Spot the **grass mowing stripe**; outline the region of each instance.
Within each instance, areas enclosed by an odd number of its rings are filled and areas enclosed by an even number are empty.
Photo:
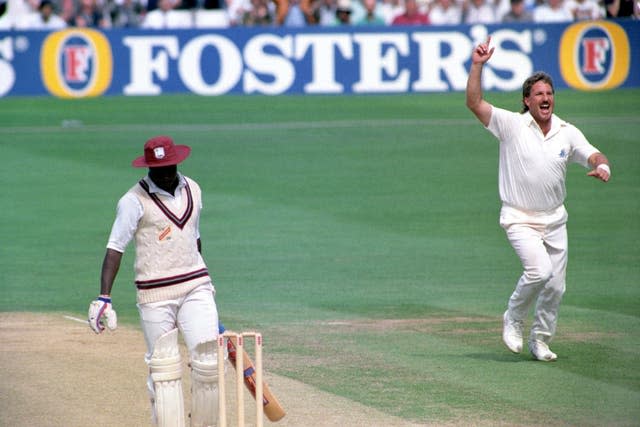
[[[311,336],[302,332],[314,329],[312,325],[304,325],[302,330],[291,329],[291,324],[281,331],[282,340],[275,345],[286,347],[290,353],[303,346],[288,366],[281,368],[286,372],[293,371],[310,381],[315,377],[335,377],[325,388],[346,395],[398,414],[413,414],[415,421],[433,422],[433,417],[441,421],[462,418],[479,420],[496,419],[496,424],[518,425],[520,420],[536,417],[536,425],[558,425],[561,418],[563,425],[597,425],[593,420],[609,425],[633,418],[638,392],[605,380],[587,377],[581,372],[566,371],[561,364],[526,363],[527,358],[504,352],[496,336],[499,330],[497,319],[478,318],[468,325],[461,324],[457,316],[437,311],[429,318],[394,322],[349,320],[318,330]],[[573,364],[579,366],[588,361],[579,352],[571,358]],[[389,397],[395,393],[408,395],[412,398],[399,402]],[[342,362],[339,366],[330,364],[337,354]],[[549,404],[568,401],[567,406]],[[587,410],[582,405],[587,401],[592,402]],[[368,378],[379,378],[375,383],[369,383]],[[542,406],[546,409],[537,415]],[[573,390],[580,383],[580,390]],[[492,324],[488,331],[486,323]],[[622,362],[612,358],[613,363]]]
[[[640,200],[640,146],[634,140],[640,132],[640,90],[591,93],[558,92],[558,115],[578,125],[612,159],[613,180],[605,185],[585,177],[585,170],[573,165],[568,172],[570,255],[567,287],[555,349],[561,357],[553,366],[531,362],[528,355],[512,356],[500,343],[500,315],[519,274],[519,264],[498,225],[497,144],[465,108],[463,94],[426,96],[226,98],[182,97],[96,99],[75,101],[5,99],[0,106],[0,141],[6,166],[0,171],[6,208],[0,230],[8,243],[0,248],[0,310],[57,310],[82,317],[98,288],[99,270],[117,199],[145,172],[128,166],[152,132],[170,132],[178,142],[191,145],[194,153],[180,168],[201,183],[205,207],[201,223],[205,255],[216,283],[220,314],[230,327],[263,330],[273,371],[406,418],[434,423],[496,424],[534,420],[546,425],[635,425],[640,416],[636,357],[640,344],[639,331],[640,223],[637,216]],[[137,324],[131,264],[133,250],[127,251],[113,297],[121,322]],[[517,94],[486,94],[497,105],[514,109],[520,106]],[[369,326],[387,323],[401,333],[396,339],[390,331]]]
[[[376,128],[415,126],[477,126],[477,119],[445,119],[389,119],[371,120],[367,119],[355,120],[312,121],[288,122],[260,123],[216,124],[154,124],[154,131],[159,132],[167,132],[172,131],[189,132],[236,131],[240,132],[260,130],[302,130],[369,127]],[[6,126],[0,129],[0,134],[68,132],[95,132],[99,131],[124,132],[149,132],[148,124],[139,124],[125,125],[121,124],[101,125],[86,124],[78,122],[68,124],[63,122],[58,126]],[[638,118],[634,116],[604,117],[599,118],[583,117],[572,117],[572,121],[576,123],[601,124],[625,124],[635,122]]]

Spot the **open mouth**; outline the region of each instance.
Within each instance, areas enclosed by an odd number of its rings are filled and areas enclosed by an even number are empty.
[[[543,111],[549,111],[551,106],[550,105],[549,103],[543,103],[540,105],[540,109]]]

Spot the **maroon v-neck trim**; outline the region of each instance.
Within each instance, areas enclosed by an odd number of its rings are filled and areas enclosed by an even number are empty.
[[[193,200],[191,191],[187,181],[185,179],[185,187],[187,195],[187,207],[183,215],[179,217],[172,212],[160,199],[155,193],[151,193],[148,184],[144,180],[140,180],[139,184],[146,192],[158,207],[165,215],[170,220],[178,227],[182,229],[190,218],[193,212]]]

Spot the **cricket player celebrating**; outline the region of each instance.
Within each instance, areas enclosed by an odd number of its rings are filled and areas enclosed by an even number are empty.
[[[132,187],[118,202],[117,213],[108,242],[101,273],[101,288],[99,297],[90,304],[88,315],[91,328],[99,335],[107,327],[115,330],[118,318],[112,307],[110,295],[126,247],[132,239],[135,243],[135,284],[137,288],[137,304],[147,348],[145,359],[149,367],[148,387],[152,406],[152,422],[159,427],[181,427],[185,422],[182,383],[182,363],[178,345],[179,330],[189,351],[192,385],[191,426],[211,426],[216,424],[218,396],[217,351],[218,317],[214,296],[215,290],[200,252],[199,218],[202,205],[200,188],[196,182],[177,172],[177,165],[189,156],[191,149],[184,145],[175,145],[170,137],[158,136],[148,140],[144,146],[144,155],[135,159],[131,165],[135,167],[148,167],[148,174]]]
[[[499,159],[499,192],[502,203],[500,224],[513,248],[520,259],[524,270],[508,302],[508,307],[503,317],[503,341],[512,353],[522,352],[524,321],[531,306],[535,302],[534,317],[528,341],[530,352],[536,360],[554,361],[558,356],[550,350],[549,345],[556,331],[559,307],[565,288],[568,243],[566,226],[567,214],[563,203],[566,195],[565,179],[568,162],[576,162],[590,169],[587,175],[607,182],[611,174],[608,159],[588,142],[583,133],[554,114],[554,89],[551,77],[538,71],[523,83],[523,108],[521,113],[510,112],[496,107],[484,100],[481,87],[481,77],[483,66],[491,57],[494,51],[489,38],[474,49],[466,90],[466,104],[479,120],[500,142]]]

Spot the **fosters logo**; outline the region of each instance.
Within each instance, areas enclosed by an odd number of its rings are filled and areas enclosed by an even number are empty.
[[[44,41],[41,53],[41,67],[44,85],[51,94],[63,98],[70,98],[98,96],[104,93],[110,85],[113,69],[112,54],[109,43],[105,36],[97,31],[89,29],[70,29],[52,33]]]
[[[615,88],[624,83],[628,76],[630,65],[630,46],[628,38],[623,28],[614,22],[596,21],[587,21],[589,22],[578,23],[567,28],[560,41],[560,71],[568,85],[577,89],[588,90],[601,90]]]

